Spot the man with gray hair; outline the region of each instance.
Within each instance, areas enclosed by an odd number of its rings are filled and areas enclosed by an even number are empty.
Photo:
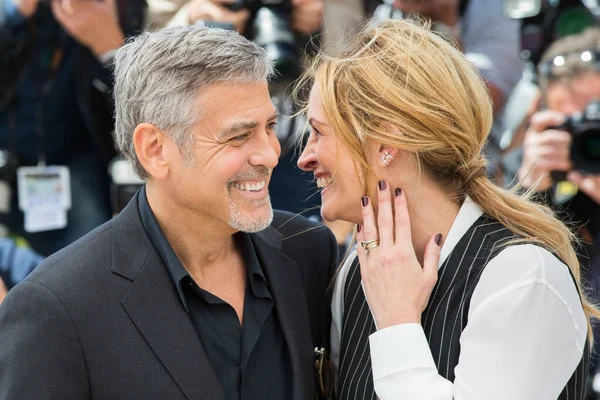
[[[0,308],[0,399],[235,399],[314,399],[313,348],[319,345],[326,331],[328,307],[324,294],[337,259],[335,238],[328,230],[301,217],[272,210],[267,189],[272,169],[277,165],[280,148],[273,130],[278,115],[269,97],[267,81],[273,70],[263,49],[234,32],[196,27],[187,27],[142,34],[119,50],[115,60],[116,143],[146,183],[120,215],[48,259],[9,293]]]

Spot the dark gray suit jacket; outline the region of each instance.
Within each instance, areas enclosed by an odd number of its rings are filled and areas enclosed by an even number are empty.
[[[195,330],[182,306],[166,268],[143,229],[135,197],[119,216],[47,259],[24,281],[11,290],[0,307],[0,400],[47,399],[74,400],[93,399],[194,399],[217,400],[225,398]],[[313,348],[319,343],[327,324],[328,306],[324,294],[337,259],[336,243],[332,234],[324,227],[288,213],[276,212],[272,227],[251,236],[271,288],[276,310],[289,350],[293,372],[293,400],[313,400]]]

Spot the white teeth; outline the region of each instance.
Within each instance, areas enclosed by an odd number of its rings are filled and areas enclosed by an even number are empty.
[[[317,179],[317,184],[318,188],[323,188],[327,186],[333,182],[333,178],[329,177],[322,177]]]
[[[235,182],[231,184],[233,187],[239,190],[246,191],[254,192],[262,190],[265,186],[267,182],[263,180],[255,184],[245,184],[235,183]]]

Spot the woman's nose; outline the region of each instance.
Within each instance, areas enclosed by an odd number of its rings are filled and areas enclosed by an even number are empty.
[[[315,169],[317,164],[317,161],[314,150],[314,144],[309,143],[305,147],[298,160],[297,164],[300,169],[304,171],[311,171]]]

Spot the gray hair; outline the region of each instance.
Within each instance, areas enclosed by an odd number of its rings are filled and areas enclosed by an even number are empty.
[[[195,26],[166,29],[155,32],[144,32],[127,43],[118,50],[115,57],[115,77],[114,96],[116,112],[115,131],[115,141],[119,150],[131,163],[136,173],[143,179],[149,176],[137,158],[133,142],[133,132],[139,123],[149,123],[168,134],[177,145],[186,163],[193,163],[193,143],[192,126],[198,122],[202,111],[198,109],[198,97],[201,90],[213,84],[222,82],[251,83],[268,80],[273,75],[273,65],[262,48],[233,31]]]

